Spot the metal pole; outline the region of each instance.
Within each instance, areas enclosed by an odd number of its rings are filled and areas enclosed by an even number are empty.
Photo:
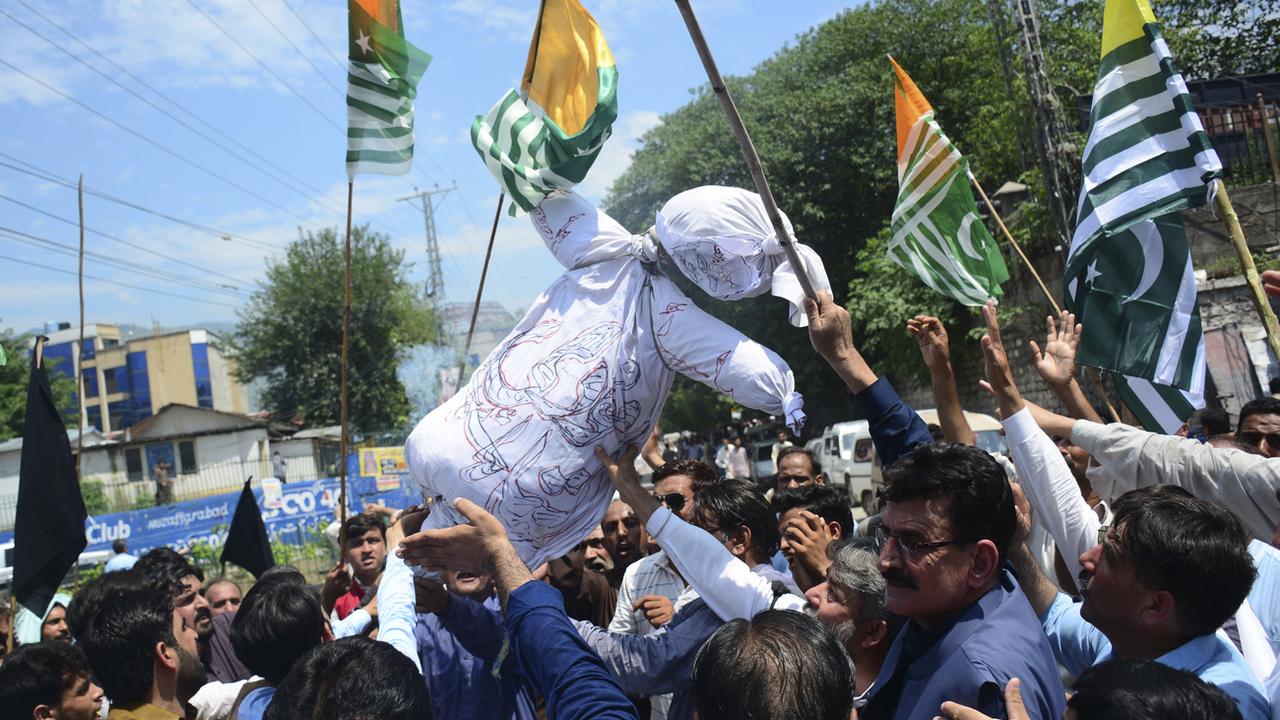
[[[340,485],[339,501],[341,522],[345,525],[346,518],[347,462],[347,453],[349,436],[348,425],[348,371],[351,292],[351,236],[353,181],[349,181],[345,236],[344,243],[344,296],[342,326],[342,341],[340,367],[340,455],[339,465]]]
[[[748,169],[780,244],[794,268],[798,280],[806,296],[816,300],[816,294],[804,265],[785,228],[756,150],[740,115],[723,81],[688,0],[675,0],[684,20],[712,87],[733,130],[743,153]]]
[[[505,193],[500,193],[489,239],[480,279],[477,290],[466,338],[458,368],[458,378],[455,385],[454,394],[460,391],[462,385],[466,361],[472,341],[474,331],[478,316],[478,311],[482,296],[501,214],[501,210],[505,200]]]

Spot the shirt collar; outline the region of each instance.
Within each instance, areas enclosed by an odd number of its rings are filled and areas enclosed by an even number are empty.
[[[1186,670],[1196,674],[1203,668],[1215,660],[1215,656],[1223,649],[1221,639],[1215,634],[1211,633],[1204,635],[1198,636],[1156,659],[1161,664],[1177,669]]]

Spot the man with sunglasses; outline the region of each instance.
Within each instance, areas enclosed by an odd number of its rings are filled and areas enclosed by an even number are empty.
[[[1280,457],[1280,400],[1268,397],[1250,401],[1243,406],[1240,412],[1236,435],[1242,442],[1258,448],[1266,456],[1272,458]]]

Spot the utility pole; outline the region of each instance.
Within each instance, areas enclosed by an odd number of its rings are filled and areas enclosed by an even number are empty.
[[[1024,75],[1033,112],[1035,148],[1044,178],[1050,210],[1058,226],[1059,243],[1065,255],[1069,246],[1074,223],[1076,200],[1078,196],[1079,182],[1075,168],[1077,150],[1068,140],[1062,107],[1049,80],[1039,34],[1038,20],[1034,0],[1013,0],[1023,53]]]
[[[1014,89],[1012,80],[1013,76],[1009,48],[1005,14],[1005,9],[1001,0],[987,0],[987,6],[996,44],[1006,91],[1006,96],[1011,104],[1016,104]],[[1025,172],[1028,168],[1025,133],[1020,123],[1017,130],[1017,137],[1020,165],[1020,171]]]
[[[456,182],[449,187],[420,191],[415,187],[415,194],[397,200],[409,202],[423,213],[424,219],[428,268],[428,279],[426,285],[426,297],[431,300],[436,330],[436,344],[443,344],[445,339],[445,331],[443,324],[444,279],[436,229],[434,196],[442,196],[456,189]]]

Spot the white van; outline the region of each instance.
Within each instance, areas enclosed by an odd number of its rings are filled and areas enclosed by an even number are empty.
[[[822,435],[822,445],[817,457],[830,484],[845,487],[852,502],[861,505],[870,502],[874,495],[870,479],[873,454],[873,446],[866,419],[837,423],[829,427]]]

